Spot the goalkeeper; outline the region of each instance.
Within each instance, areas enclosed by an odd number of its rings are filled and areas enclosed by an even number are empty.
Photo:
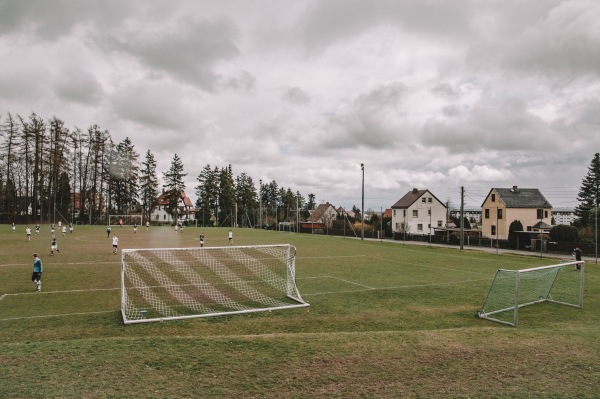
[[[39,258],[37,253],[33,253],[34,260],[33,264],[33,268],[32,281],[36,286],[36,291],[41,291],[41,278],[43,269],[43,265],[41,259]]]

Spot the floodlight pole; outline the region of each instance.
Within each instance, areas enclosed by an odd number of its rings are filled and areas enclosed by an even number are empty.
[[[364,165],[365,164],[361,163],[362,179],[362,197],[361,216],[361,240],[364,240]]]

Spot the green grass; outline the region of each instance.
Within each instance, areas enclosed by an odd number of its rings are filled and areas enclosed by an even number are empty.
[[[0,398],[58,397],[63,398],[194,398],[198,397],[253,398],[597,398],[600,384],[600,338],[599,273],[594,264],[587,264],[584,309],[545,304],[521,308],[517,329],[475,317],[497,268],[525,268],[556,263],[549,259],[373,241],[239,229],[234,229],[234,245],[290,243],[297,247],[296,269],[299,291],[311,307],[274,312],[127,325],[123,324],[120,314],[120,257],[112,254],[112,245],[103,227],[76,226],[73,234],[57,235],[61,253],[50,257],[50,226],[42,226],[42,234],[27,242],[23,225],[13,234],[8,224],[0,228]],[[115,228],[122,248],[197,246],[200,228],[187,228],[179,236],[169,227],[140,228],[135,236],[131,227]],[[36,293],[30,280],[34,250],[39,253],[44,263],[43,292]],[[207,246],[227,246],[227,229],[204,229]]]

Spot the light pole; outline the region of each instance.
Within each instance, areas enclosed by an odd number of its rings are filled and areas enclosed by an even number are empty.
[[[364,240],[364,165],[365,164],[361,163],[362,179],[362,196],[361,215],[361,240]]]
[[[262,179],[260,179],[259,182],[259,230],[262,230]]]

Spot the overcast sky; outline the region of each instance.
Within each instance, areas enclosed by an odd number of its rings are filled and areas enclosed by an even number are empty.
[[[167,171],[175,153],[181,157],[187,176],[187,193],[195,199],[196,178],[205,165],[224,167],[231,163],[235,176],[245,171],[257,183],[275,181],[281,186],[338,206],[361,207],[361,162],[364,166],[365,209],[388,208],[413,187],[430,190],[438,199],[459,205],[461,185],[465,187],[467,206],[480,206],[491,187],[538,187],[555,208],[577,206],[576,196],[594,154],[600,151],[600,1],[592,0],[451,0],[218,0],[134,0],[0,0],[0,124],[9,112],[26,117],[32,112],[46,119],[57,116],[71,129],[96,124],[109,131],[116,144],[129,136],[142,160],[148,148],[157,158],[159,176]]]

